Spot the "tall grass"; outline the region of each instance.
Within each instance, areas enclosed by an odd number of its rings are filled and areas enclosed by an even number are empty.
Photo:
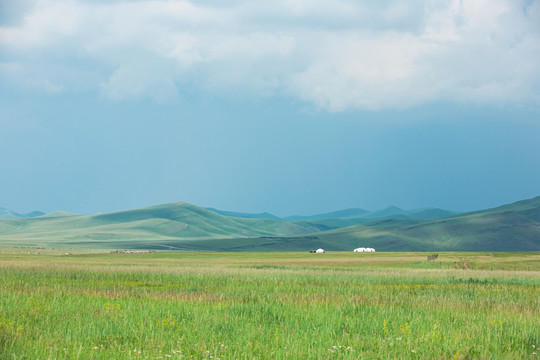
[[[533,357],[540,342],[540,274],[535,271],[450,270],[438,268],[422,269],[423,262],[403,262],[409,255],[378,254],[369,261],[359,257],[356,263],[342,254],[326,254],[322,257],[304,254],[269,254],[206,254],[159,253],[130,255],[89,254],[81,256],[0,254],[0,359],[302,359],[402,359],[463,359],[467,358],[512,359]],[[395,257],[394,263],[376,261]],[[394,264],[408,264],[409,268],[393,267]]]

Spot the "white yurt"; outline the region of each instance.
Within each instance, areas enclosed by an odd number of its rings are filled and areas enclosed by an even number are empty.
[[[321,248],[320,248],[316,250],[316,253],[325,253],[325,250]]]
[[[354,249],[354,252],[375,252],[375,249],[373,248],[365,248],[362,247]]]

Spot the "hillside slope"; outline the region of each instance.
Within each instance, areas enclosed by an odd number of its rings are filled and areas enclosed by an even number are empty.
[[[295,215],[286,217],[283,219],[290,221],[308,221],[322,219],[331,219],[338,218],[342,219],[351,218],[359,218],[364,216],[370,213],[370,211],[364,209],[356,208],[347,209],[341,210],[320,214],[306,216],[302,215]]]
[[[0,219],[0,243],[4,245],[43,246],[79,246],[130,247],[147,246],[159,241],[175,239],[189,240],[247,237],[274,236],[306,233],[319,231],[319,227],[309,224],[296,224],[283,221],[267,219],[246,219],[227,217],[187,203],[179,202],[138,209],[104,214],[41,217],[26,219]]]
[[[435,220],[390,219],[378,220],[366,223],[303,236],[292,236],[284,238],[268,238],[257,244],[234,244],[235,248],[248,250],[264,249],[303,250],[320,247],[330,250],[351,250],[357,247],[373,247],[380,251],[540,251],[540,197],[539,197],[491,209]]]
[[[207,208],[205,209],[224,216],[232,217],[245,218],[264,219],[268,219],[281,220],[280,218],[272,214],[267,212],[261,213],[250,213],[238,212],[221,210],[213,208]]]
[[[0,208],[0,218],[28,218],[41,216],[46,214],[40,211],[35,211],[28,213],[24,214],[18,213],[8,209],[4,208]]]
[[[136,248],[226,251],[305,251],[320,247],[333,251],[341,250],[350,251],[357,247],[372,247],[381,251],[540,251],[540,196],[495,208],[438,219],[425,220],[404,218],[378,219],[353,218],[335,219],[314,219],[310,221],[290,221],[228,217],[187,203],[180,202],[126,211],[93,215],[47,216],[19,219],[0,219],[0,246],[41,246],[61,248]]]
[[[391,206],[384,209],[372,212],[361,208],[353,208],[340,210],[326,213],[311,215],[294,215],[281,218],[267,212],[261,213],[246,213],[220,210],[213,208],[205,208],[221,215],[233,217],[284,220],[294,222],[309,222],[315,224],[329,224],[328,220],[334,220],[338,219],[343,221],[336,221],[337,228],[343,224],[353,225],[376,219],[399,218],[422,219],[428,219],[441,218],[456,215],[456,213],[451,211],[435,208],[428,208],[408,210],[404,210],[394,206]]]

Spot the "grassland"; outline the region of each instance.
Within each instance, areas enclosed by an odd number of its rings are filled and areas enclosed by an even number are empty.
[[[535,358],[540,341],[540,253],[441,253],[436,261],[428,262],[424,253],[328,253],[320,255],[304,253],[216,253],[163,252],[140,254],[114,254],[91,252],[72,253],[34,249],[3,249],[0,254],[0,359],[320,359],[520,359]]]

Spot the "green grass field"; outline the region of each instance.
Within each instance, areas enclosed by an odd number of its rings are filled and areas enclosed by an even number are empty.
[[[321,254],[297,253],[214,253],[166,252],[135,254],[111,254],[104,252],[79,252],[71,254],[57,250],[0,248],[0,359],[395,359],[535,359],[540,345],[540,253],[441,253],[436,261],[426,262],[427,253],[372,253],[358,254],[341,252]]]

